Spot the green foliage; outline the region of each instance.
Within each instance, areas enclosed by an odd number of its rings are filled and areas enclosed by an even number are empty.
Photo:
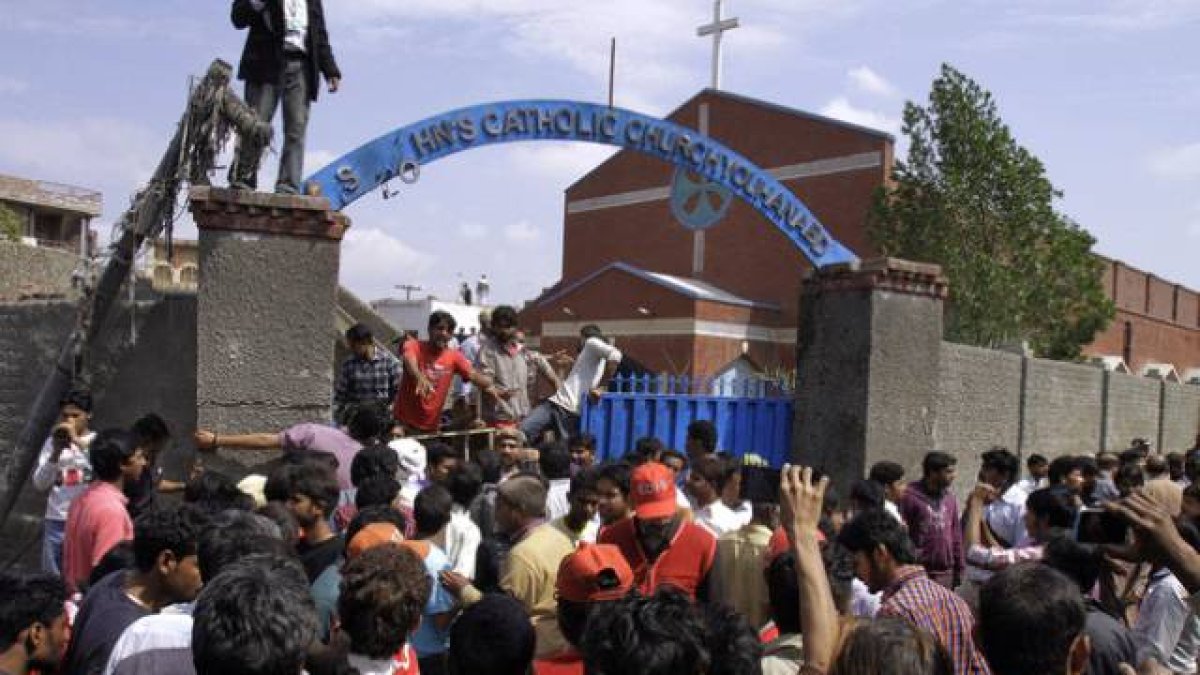
[[[18,213],[3,203],[0,203],[0,240],[17,242],[20,241],[23,230],[23,223],[22,219]]]
[[[877,194],[869,229],[873,241],[883,254],[941,265],[951,285],[946,320],[947,340],[987,346],[1027,339],[1037,354],[1050,358],[1073,359],[1111,319],[1115,310],[1102,289],[1102,263],[1091,254],[1094,238],[1055,208],[1054,200],[1061,196],[1046,177],[1043,163],[1016,142],[999,116],[991,95],[966,75],[944,64],[925,108],[910,102],[905,105],[903,130],[911,143],[906,161],[896,161],[892,184]]]

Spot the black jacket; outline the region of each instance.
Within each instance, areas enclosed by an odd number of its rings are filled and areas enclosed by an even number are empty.
[[[230,19],[236,29],[250,28],[237,73],[238,78],[253,83],[275,83],[279,81],[284,64],[284,33],[283,0],[265,0],[265,6],[261,12],[255,10],[249,0],[233,0]],[[334,58],[327,33],[321,0],[306,0],[309,18],[306,39],[306,73],[310,99],[317,100],[321,73],[327,79],[340,78],[341,74]]]

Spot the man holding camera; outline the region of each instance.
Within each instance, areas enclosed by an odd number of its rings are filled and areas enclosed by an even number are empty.
[[[48,573],[60,574],[63,540],[66,520],[72,501],[86,489],[92,471],[87,449],[96,434],[89,429],[92,407],[92,397],[87,391],[70,391],[61,402],[58,422],[41,450],[32,480],[35,489],[49,491],[43,527],[42,570]]]

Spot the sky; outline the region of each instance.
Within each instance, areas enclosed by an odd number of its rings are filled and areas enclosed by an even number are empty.
[[[1191,288],[1200,289],[1200,43],[1200,1],[1181,0],[727,0],[724,11],[742,24],[724,38],[724,90],[898,133],[905,101],[923,102],[942,62],[950,63],[989,90],[1018,142],[1044,161],[1049,178],[1065,194],[1058,207],[1097,237],[1097,251]],[[559,98],[603,102],[607,96],[609,40],[617,37],[616,105],[662,117],[708,84],[711,42],[696,36],[696,27],[712,19],[711,0],[324,0],[331,41],[344,77],[341,92],[322,95],[312,110],[305,166],[308,174],[380,134],[454,108],[497,100]],[[246,35],[229,24],[228,2],[184,0],[0,1],[0,172],[94,188],[104,192],[104,215],[94,224],[104,236],[158,161],[183,109],[189,76],[202,74],[214,57],[236,64]],[[539,142],[480,148],[424,167],[417,184],[400,186],[388,200],[378,191],[347,207],[353,225],[343,244],[341,281],[368,301],[395,294],[397,284],[420,285],[420,293],[452,298],[460,282],[488,274],[496,301],[520,305],[560,278],[563,190],[614,151],[604,145]],[[259,185],[272,185],[277,156],[268,156]],[[176,237],[196,236],[187,215],[179,221]]]

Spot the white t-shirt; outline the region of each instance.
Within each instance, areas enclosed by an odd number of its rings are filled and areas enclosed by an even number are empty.
[[[590,390],[598,385],[604,373],[604,367],[607,362],[619,363],[623,356],[619,350],[600,339],[593,337],[586,340],[571,370],[558,390],[549,400],[570,413],[579,414],[580,403]]]
[[[467,510],[458,504],[454,503],[450,519],[440,536],[441,541],[436,542],[445,552],[450,561],[454,571],[471,579],[475,578],[477,553],[481,540],[481,533],[478,527],[471,519]]]
[[[46,520],[61,521],[65,522],[72,500],[85,490],[92,478],[92,469],[86,448],[96,436],[95,432],[90,432],[81,438],[83,447],[73,444],[64,449],[56,462],[51,463],[50,458],[53,448],[52,437],[46,440],[39,454],[38,462],[32,477],[32,483],[37,490],[50,490],[44,516]]]
[[[549,481],[549,487],[547,492],[546,505],[545,509],[546,513],[545,517],[549,520],[553,520],[566,515],[570,508],[568,496],[570,487],[570,478],[566,479],[557,479]]]
[[[696,509],[695,514],[695,521],[710,531],[716,538],[728,532],[735,531],[740,528],[741,520],[735,512],[724,505],[722,501],[718,500],[707,506]]]

